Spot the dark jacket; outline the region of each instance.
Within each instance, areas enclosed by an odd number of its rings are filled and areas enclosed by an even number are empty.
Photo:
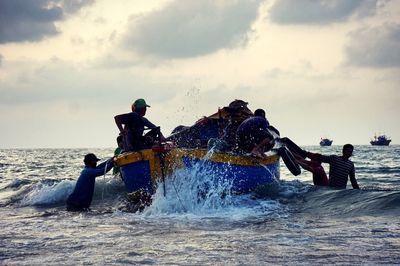
[[[237,148],[246,152],[251,152],[252,149],[266,138],[273,140],[273,136],[269,133],[268,129],[269,123],[265,118],[257,116],[252,117],[248,118],[241,123],[236,132],[237,144]]]
[[[128,131],[125,150],[139,150],[145,147],[143,138],[143,134],[145,127],[151,129],[157,128],[158,127],[149,121],[149,120],[135,112],[131,112],[129,113],[123,114],[116,116],[119,120],[125,127]]]
[[[82,171],[77,181],[73,192],[69,196],[67,200],[67,208],[75,210],[84,210],[90,207],[94,191],[95,183],[95,178],[102,175],[106,172],[110,171],[114,165],[110,159],[102,163],[95,168],[85,167]],[[107,169],[104,168],[107,163]]]

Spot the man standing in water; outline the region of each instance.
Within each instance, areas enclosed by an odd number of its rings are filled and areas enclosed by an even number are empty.
[[[113,166],[113,157],[97,166],[98,159],[95,154],[89,152],[84,158],[85,167],[82,171],[76,183],[73,193],[68,197],[67,202],[67,211],[85,211],[89,210],[92,200],[95,184],[95,178],[102,175],[106,172],[110,171]]]
[[[311,159],[327,163],[330,165],[329,174],[329,186],[335,188],[345,189],[348,181],[349,176],[353,189],[359,189],[357,181],[355,177],[355,170],[353,162],[349,160],[352,155],[354,148],[352,144],[347,144],[343,146],[342,152],[342,156],[333,155],[327,156],[315,153],[307,152],[307,156]]]

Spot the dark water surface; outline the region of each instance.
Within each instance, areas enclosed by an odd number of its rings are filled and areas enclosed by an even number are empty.
[[[198,173],[182,172],[176,176],[183,178],[167,185],[167,197],[161,191],[157,191],[152,205],[141,214],[126,213],[117,209],[125,204],[124,188],[119,178],[109,174],[98,178],[91,213],[69,213],[65,211],[65,200],[73,188],[82,167],[82,158],[88,152],[93,152],[103,159],[112,156],[113,149],[62,149],[0,150],[0,265],[13,265],[139,264],[152,265],[261,265],[265,264],[318,265],[324,264],[365,265],[400,264],[400,146],[395,145],[387,147],[356,146],[353,159],[356,167],[356,174],[361,190],[333,190],[311,186],[311,173],[305,171],[299,176],[293,177],[281,162],[281,185],[278,197],[258,199],[251,195],[229,195],[221,198],[218,192],[224,188],[215,188],[215,193],[202,200],[194,200],[197,192],[184,184],[198,177]],[[306,149],[325,154],[340,154],[341,146],[323,147],[311,146]]]

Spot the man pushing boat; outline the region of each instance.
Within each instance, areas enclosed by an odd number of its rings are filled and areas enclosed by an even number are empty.
[[[99,165],[96,164],[99,160],[95,154],[91,153],[84,156],[84,162],[85,166],[80,175],[77,181],[73,192],[69,196],[67,200],[67,211],[88,211],[91,204],[94,191],[95,183],[95,178],[104,174],[112,169],[113,165],[113,157],[104,162]]]

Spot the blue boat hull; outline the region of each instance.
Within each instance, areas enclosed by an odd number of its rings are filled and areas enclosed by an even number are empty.
[[[231,183],[231,192],[236,193],[245,193],[253,191],[261,185],[264,185],[276,182],[279,178],[279,163],[271,164],[263,166],[245,166],[226,163],[215,162],[185,157],[183,159],[186,169],[197,169],[198,164],[202,164],[202,167],[220,178],[216,181],[229,180]]]
[[[145,190],[153,194],[154,190],[153,182],[151,176],[151,172],[150,168],[149,161],[139,161],[121,167],[120,169],[126,188],[128,192],[132,192],[140,190]]]
[[[207,174],[212,174],[216,183],[223,181],[227,181],[231,183],[230,189],[232,193],[247,193],[253,191],[259,187],[268,184],[277,183],[280,177],[279,166],[279,156],[275,154],[269,156],[265,159],[258,159],[247,156],[242,156],[225,153],[219,153],[209,157],[205,158],[207,151],[203,150],[175,149],[163,154],[147,150],[123,154],[116,158],[116,164],[120,166],[122,177],[128,192],[134,192],[140,190],[145,190],[150,193],[154,193],[159,182],[170,177],[172,172],[181,168],[185,168],[189,171],[202,171]]]

